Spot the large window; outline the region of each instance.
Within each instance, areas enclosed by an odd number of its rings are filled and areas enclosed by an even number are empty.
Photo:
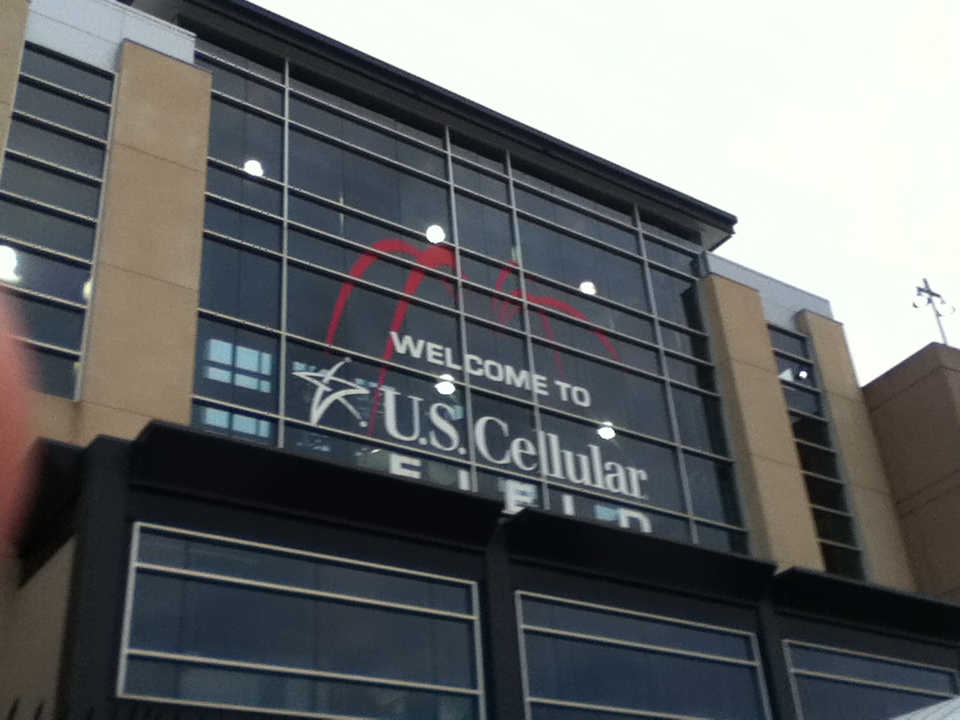
[[[889,658],[804,643],[789,641],[786,645],[797,705],[804,720],[895,720],[900,716],[925,708],[932,708],[958,693],[957,676],[954,669],[911,663]],[[929,717],[945,717],[933,710]]]
[[[194,417],[206,429],[504,499],[511,511],[530,506],[736,552],[747,551],[695,287],[701,250],[695,242],[661,228],[628,203],[599,198],[544,175],[503,150],[484,145],[447,127],[350,99],[280,60],[271,68],[201,42],[197,61],[214,75],[214,90]]]
[[[469,582],[290,549],[137,523],[134,529],[127,612],[118,683],[118,696],[203,705],[273,711],[317,717],[365,717],[392,720],[480,720],[484,717],[476,587]]]
[[[527,703],[530,720],[617,720],[663,718],[715,718],[725,720],[761,720],[769,716],[756,640],[750,633],[520,592],[518,600],[522,626]]]
[[[0,285],[6,287],[25,324],[25,341],[34,356],[40,389],[49,393],[73,398],[83,339],[85,310],[92,294],[92,264],[112,95],[112,76],[34,46],[25,47],[0,184]]]

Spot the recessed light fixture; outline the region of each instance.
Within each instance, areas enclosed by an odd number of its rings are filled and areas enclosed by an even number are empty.
[[[89,301],[91,297],[92,291],[92,279],[88,279],[82,287],[82,296],[85,301]]]
[[[264,170],[260,161],[254,159],[250,159],[245,162],[242,169],[249,175],[257,177],[264,177]]]
[[[16,251],[11,247],[3,244],[0,248],[0,281],[14,283],[18,283],[23,277],[17,274],[16,271],[18,263],[18,259]]]
[[[456,391],[456,387],[453,381],[454,379],[452,375],[448,374],[444,374],[439,377],[435,387],[436,391],[440,394],[446,396],[453,395]]]
[[[797,374],[798,379],[803,380],[804,380],[808,379],[809,375],[808,371],[804,369],[800,369]]]
[[[444,229],[439,225],[435,224],[428,227],[425,233],[427,241],[433,244],[438,244],[443,243],[446,239],[446,235]]]
[[[616,437],[616,433],[610,421],[605,421],[597,428],[597,433],[603,440],[610,440]]]
[[[580,283],[579,290],[583,293],[587,295],[596,295],[597,291],[597,285],[592,281],[587,280]]]

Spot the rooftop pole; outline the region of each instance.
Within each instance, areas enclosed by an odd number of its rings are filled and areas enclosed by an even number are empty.
[[[942,317],[952,314],[956,308],[952,306],[948,306],[943,296],[933,290],[927,278],[923,278],[923,287],[917,286],[917,297],[913,304],[915,308],[920,308],[924,306],[929,306],[933,311],[941,336],[944,345],[949,345],[942,321]]]

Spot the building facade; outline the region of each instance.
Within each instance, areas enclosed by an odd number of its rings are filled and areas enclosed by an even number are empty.
[[[21,312],[38,375],[40,489],[16,558],[5,559],[0,623],[0,711],[12,717],[159,713],[278,714],[325,718],[608,720],[615,718],[893,718],[957,695],[958,607],[914,592],[951,596],[939,573],[917,568],[915,543],[904,544],[901,479],[887,470],[839,326],[825,301],[712,255],[733,234],[734,216],[578,150],[240,1],[0,0],[7,23],[0,33],[0,280]]]

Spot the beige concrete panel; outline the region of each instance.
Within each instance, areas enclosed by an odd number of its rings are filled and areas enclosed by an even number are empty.
[[[202,172],[206,164],[212,79],[209,73],[128,41],[122,47],[113,124],[112,141]]]
[[[97,267],[91,313],[88,319],[88,344],[82,386],[83,401],[132,413],[188,425],[190,418],[190,398],[193,382],[193,362],[197,320],[198,292],[102,263]]]
[[[125,146],[115,146],[111,153],[105,191],[103,220],[101,224],[99,260],[147,276],[196,290],[199,286],[204,209],[205,171],[188,168]]]
[[[957,402],[953,394],[956,383],[949,380],[941,371],[927,375],[911,385],[908,391],[897,394],[872,411],[871,418],[885,467],[891,480],[891,491],[898,504],[960,468],[960,442],[956,442],[960,429]]]
[[[960,372],[960,350],[936,343],[931,343],[873,381],[862,389],[868,405],[871,409],[878,407],[894,396],[904,391],[927,375],[936,371],[941,367]]]
[[[960,515],[960,486],[957,486],[901,519],[906,543],[921,591],[936,595],[952,590],[960,586],[960,555],[957,551],[957,519]]]
[[[4,153],[2,151],[6,146],[8,137],[12,111],[13,107],[10,103],[0,102],[0,171],[2,171]]]
[[[0,55],[0,103],[12,106],[16,90],[17,78],[20,68],[22,52],[25,40],[26,25],[29,6],[27,0],[0,0]]]
[[[699,281],[699,288],[708,326],[712,332],[715,363],[719,365],[732,361],[745,363],[776,375],[776,366],[772,353],[767,322],[764,316],[760,297],[756,290],[731,280],[715,275],[711,275]]]
[[[86,446],[98,436],[103,435],[125,439],[134,439],[152,418],[145,415],[141,415],[91,403],[86,403],[83,408],[83,414],[81,424],[77,436],[77,445]]]
[[[82,405],[69,399],[33,391],[31,395],[35,417],[36,430],[40,437],[54,440],[66,443],[77,444],[76,438],[79,424],[82,413]]]
[[[797,566],[818,570],[824,569],[812,513],[810,509],[802,474],[797,468],[757,457],[738,464],[745,505],[753,520],[754,537],[761,555],[776,562],[781,569]]]
[[[9,641],[0,656],[0,676],[5,679],[0,691],[21,699],[21,707],[35,709],[41,701],[50,718],[55,710],[57,683],[61,662],[74,555],[74,541],[70,540],[18,590],[13,600],[14,620],[8,637]]]
[[[849,485],[864,487],[874,492],[882,493],[889,496],[891,492],[890,485],[882,461],[879,448],[865,403],[844,396],[836,395],[827,395],[827,401],[836,439],[836,449],[842,460],[845,478]]]
[[[798,323],[802,331],[808,335],[815,359],[820,388],[828,393],[840,395],[860,401],[862,396],[845,338],[842,325],[834,320],[804,310],[798,316]]]
[[[874,491],[862,486],[850,485],[849,492],[853,513],[858,522],[860,543],[869,579],[873,582],[906,591],[916,591],[916,585],[893,502],[888,494]]]
[[[781,464],[800,467],[781,383],[776,375],[743,363],[732,363],[720,369],[720,388],[729,409],[728,421],[735,444],[740,451],[752,455],[757,455]]]

